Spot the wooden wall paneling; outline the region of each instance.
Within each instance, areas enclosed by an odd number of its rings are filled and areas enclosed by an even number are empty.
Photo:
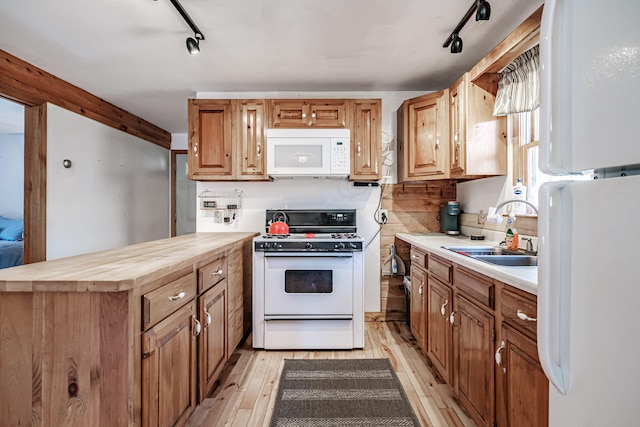
[[[171,142],[171,134],[156,126],[94,95],[36,67],[0,49],[0,94],[23,104],[33,106],[48,102],[79,114],[106,125],[136,136],[165,148],[170,148]]]
[[[388,210],[388,221],[382,228],[380,235],[380,262],[381,266],[389,255],[391,245],[400,243],[395,238],[396,233],[429,232],[439,232],[440,227],[438,218],[440,205],[445,202],[456,199],[456,191],[455,180],[448,180],[444,179],[418,183],[411,183],[387,185],[382,186],[382,201],[381,208]],[[382,321],[405,320],[407,315],[406,306],[406,297],[402,286],[403,276],[381,276],[381,313],[366,313],[366,321]],[[409,273],[409,261],[408,249],[401,246],[396,246],[396,252],[405,262],[407,276]]]

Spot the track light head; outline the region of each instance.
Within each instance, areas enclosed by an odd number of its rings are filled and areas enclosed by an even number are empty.
[[[451,43],[451,50],[450,48],[451,53],[460,53],[462,50],[463,46],[463,42],[461,38],[460,38],[458,34],[453,34],[453,39]]]
[[[186,45],[189,53],[192,55],[198,54],[200,52],[199,45],[199,40],[196,35],[196,38],[188,37],[186,40]]]
[[[487,0],[478,0],[478,4],[476,14],[476,21],[485,21],[490,19],[491,11],[491,7]]]

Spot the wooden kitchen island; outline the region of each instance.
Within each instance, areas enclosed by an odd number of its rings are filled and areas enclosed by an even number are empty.
[[[68,426],[182,425],[200,402],[210,391],[227,359],[250,328],[251,320],[251,240],[257,233],[198,233],[128,246],[116,249],[0,270],[0,426]]]

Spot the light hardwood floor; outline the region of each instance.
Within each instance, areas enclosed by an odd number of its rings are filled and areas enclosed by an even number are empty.
[[[451,389],[435,372],[417,346],[406,325],[402,322],[365,322],[365,348],[361,350],[335,351],[271,351],[251,349],[251,337],[244,341],[234,353],[221,377],[220,383],[196,410],[189,420],[188,427],[240,426],[245,427],[268,426],[273,409],[279,379],[285,359],[336,359],[359,358],[389,358],[392,363],[418,418],[423,426],[446,427],[474,426],[473,422],[461,408]]]

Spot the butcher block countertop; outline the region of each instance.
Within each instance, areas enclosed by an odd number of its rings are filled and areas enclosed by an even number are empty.
[[[230,248],[239,242],[252,238],[259,234],[248,232],[230,232],[228,233],[196,233],[137,244],[109,250],[20,266],[0,270],[0,292],[114,292],[131,290],[181,269],[198,266],[200,262],[210,259],[214,253]]]
[[[498,242],[486,241],[471,241],[468,236],[454,237],[436,233],[397,233],[396,237],[412,245],[468,268],[512,286],[537,296],[537,277],[538,267],[513,267],[494,265],[465,256],[442,248],[442,246],[497,246]]]

